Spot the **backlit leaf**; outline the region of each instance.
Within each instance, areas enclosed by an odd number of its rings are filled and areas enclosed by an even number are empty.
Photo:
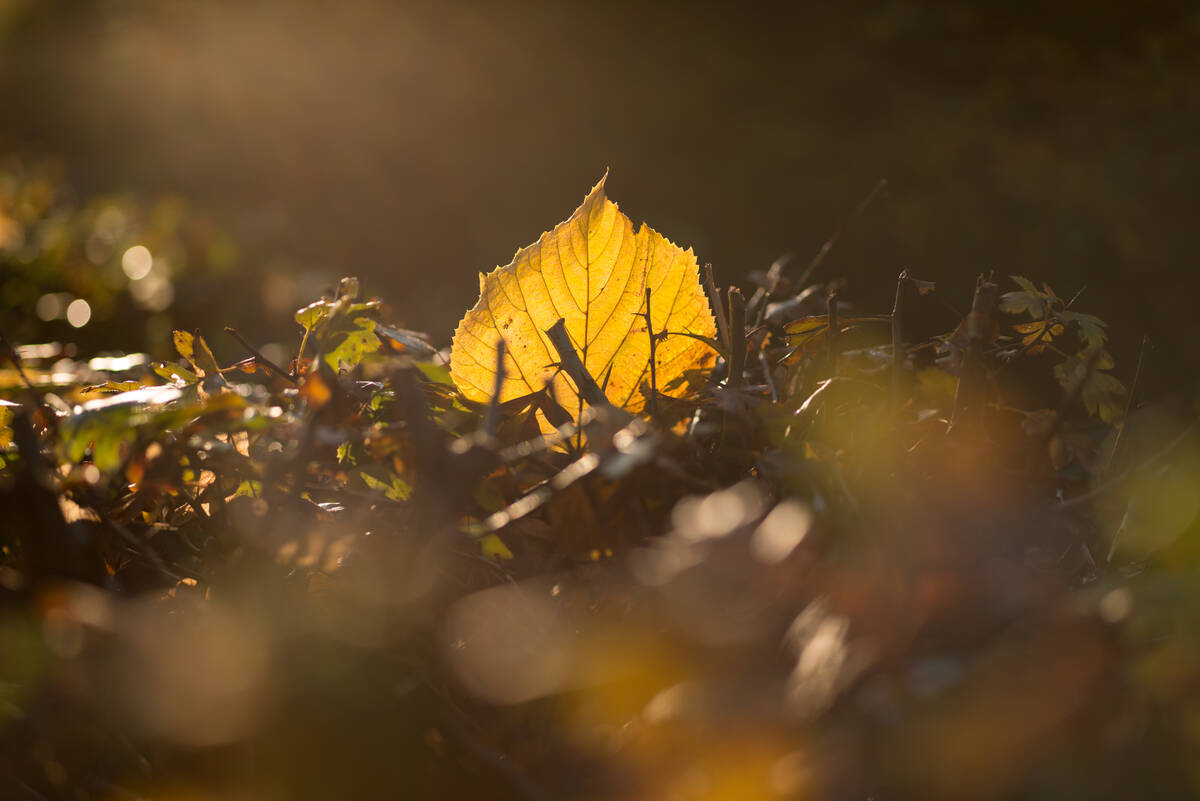
[[[1021,287],[1023,291],[1004,293],[1000,299],[1000,307],[1002,311],[1011,314],[1018,314],[1027,313],[1034,318],[1041,319],[1046,317],[1050,306],[1050,296],[1040,290],[1029,280],[1020,276],[1010,276]]]
[[[380,346],[380,340],[374,332],[375,321],[367,316],[347,314],[332,317],[326,326],[322,338],[322,355],[328,365],[336,370],[341,365],[352,367],[358,364],[366,354],[376,351]]]
[[[1107,337],[1105,330],[1106,324],[1103,320],[1092,315],[1069,311],[1061,311],[1054,316],[1065,322],[1075,322],[1078,326],[1080,339],[1089,347],[1101,347],[1105,344]]]
[[[324,300],[318,300],[296,311],[294,317],[297,323],[306,329],[312,329],[321,321],[327,317],[329,312],[329,302]]]
[[[364,483],[368,488],[382,492],[384,496],[390,500],[398,502],[407,500],[411,497],[412,491],[411,486],[400,477],[389,471],[383,473],[383,478],[370,474],[365,470],[361,470],[360,475]]]
[[[173,340],[176,350],[183,359],[194,365],[194,357],[193,334],[183,331],[177,330],[173,332]]]
[[[571,217],[516,254],[512,262],[480,278],[480,300],[464,317],[454,335],[450,363],[451,375],[465,398],[482,403],[490,400],[494,384],[497,342],[505,340],[505,379],[500,389],[500,402],[532,395],[549,384],[555,401],[573,416],[582,408],[578,392],[566,375],[555,370],[559,357],[545,332],[561,318],[586,371],[600,383],[608,376],[604,392],[614,405],[636,412],[642,410],[649,381],[650,340],[644,315],[646,287],[651,290],[651,319],[655,333],[715,336],[715,323],[699,281],[696,257],[643,224],[635,233],[632,223],[605,194],[602,178]],[[706,344],[688,336],[668,336],[657,342],[655,372],[657,391],[682,396],[688,388],[672,383],[689,371],[712,364],[716,356]]]
[[[1022,335],[1021,344],[1029,349],[1030,354],[1035,355],[1043,351],[1046,345],[1065,332],[1065,327],[1060,323],[1054,320],[1041,320],[1013,325],[1014,329]]]

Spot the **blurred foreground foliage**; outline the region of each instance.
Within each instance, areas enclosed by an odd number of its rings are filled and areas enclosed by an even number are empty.
[[[658,395],[644,418],[606,407],[545,437],[537,421],[555,409],[544,393],[497,406],[468,403],[451,383],[446,354],[423,335],[388,325],[379,302],[361,299],[355,279],[276,324],[296,357],[274,360],[234,332],[176,330],[154,346],[178,355],[161,363],[142,353],[76,361],[62,345],[3,342],[0,582],[0,790],[5,798],[927,799],[1184,797],[1200,791],[1200,552],[1196,535],[1200,450],[1191,400],[1134,403],[1135,372],[1112,364],[1104,325],[1043,284],[980,276],[970,313],[946,336],[911,343],[903,335],[946,290],[901,274],[891,315],[857,311],[829,285],[794,285],[775,267],[750,299],[727,293],[737,310],[704,391],[683,399]],[[247,354],[241,362],[219,361],[208,341],[216,339]]]

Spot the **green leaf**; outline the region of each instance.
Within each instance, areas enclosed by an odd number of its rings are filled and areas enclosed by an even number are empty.
[[[363,360],[366,355],[379,349],[381,342],[374,332],[375,320],[365,316],[352,317],[339,315],[331,319],[322,331],[321,348],[324,360],[332,369],[338,370],[342,364],[351,369]]]
[[[411,496],[412,492],[411,486],[397,475],[388,471],[382,479],[363,470],[359,470],[360,476],[368,488],[382,492],[386,498],[393,501],[400,502],[408,500]]]
[[[431,382],[453,386],[453,381],[448,367],[427,361],[419,361],[414,364],[420,372]]]
[[[1126,395],[1126,390],[1122,383],[1109,373],[1093,370],[1084,385],[1081,392],[1082,399],[1090,414],[1100,417],[1104,422],[1114,425],[1119,422],[1123,414],[1124,406],[1120,401]]]
[[[1004,293],[1000,299],[1000,307],[1003,312],[1016,315],[1027,313],[1036,319],[1043,319],[1047,316],[1050,306],[1050,300],[1048,296],[1037,288],[1032,282],[1022,276],[1010,276],[1021,287],[1022,291]]]
[[[137,381],[108,381],[102,384],[88,386],[83,389],[84,396],[105,396],[140,389],[143,385]]]
[[[198,383],[200,379],[193,371],[177,363],[171,362],[156,362],[151,365],[151,370],[160,377],[178,386],[184,386]]]
[[[307,330],[311,330],[328,316],[330,311],[331,302],[326,300],[318,300],[296,311],[294,317],[297,323]]]
[[[138,389],[87,402],[77,412],[62,419],[58,427],[66,460],[79,463],[90,446],[93,452],[92,462],[103,471],[111,471],[120,465],[124,448],[136,438],[138,426],[148,421],[155,412],[169,407],[182,397],[181,390],[173,386],[157,386]]]
[[[1044,293],[1028,279],[1022,276],[1012,275],[1011,278],[1015,282],[1028,294],[1038,296],[1045,297]]]
[[[1105,330],[1107,324],[1096,316],[1065,310],[1054,314],[1058,319],[1064,322],[1073,322],[1077,324],[1081,340],[1089,347],[1098,348],[1105,344],[1107,337]]]

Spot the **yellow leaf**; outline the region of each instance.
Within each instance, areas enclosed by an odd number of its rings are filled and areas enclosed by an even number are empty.
[[[510,560],[515,556],[498,535],[494,534],[489,534],[479,539],[482,555],[486,558],[497,560]]]
[[[643,408],[650,379],[650,340],[644,315],[646,288],[651,290],[651,320],[655,333],[670,333],[657,343],[654,378],[657,391],[679,397],[686,391],[684,373],[713,364],[716,355],[706,344],[681,333],[713,338],[716,325],[699,281],[697,261],[691,249],[683,250],[644,224],[635,232],[632,223],[605,194],[603,177],[570,218],[517,252],[512,262],[480,278],[480,300],[464,317],[454,335],[450,363],[452,377],[462,394],[474,402],[489,402],[494,386],[497,342],[505,340],[505,379],[500,388],[500,403],[530,395],[549,385],[557,403],[575,417],[582,408],[579,393],[565,373],[557,371],[558,355],[546,333],[561,317],[582,363],[613,404],[636,413]]]

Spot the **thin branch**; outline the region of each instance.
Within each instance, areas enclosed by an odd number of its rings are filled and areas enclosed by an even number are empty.
[[[838,312],[838,297],[836,292],[830,292],[827,301],[827,342],[829,373],[829,377],[835,377],[837,373],[837,336],[839,331]]]
[[[725,347],[729,348],[731,344],[730,327],[720,293],[715,281],[711,263],[706,263],[704,267],[705,275],[705,284],[709,295],[712,299],[719,332]]]
[[[886,193],[888,186],[887,178],[883,178],[878,181],[876,185],[834,232],[818,251],[797,280],[796,286],[803,287],[816,271],[834,246],[848,229],[851,223],[855,221],[878,196]]]
[[[1133,405],[1136,390],[1141,376],[1146,348],[1148,343],[1149,335],[1144,335],[1140,346],[1139,355],[1131,385],[1128,394],[1126,406],[1123,413],[1121,424],[1117,431],[1112,448],[1103,468],[1098,475],[1105,476],[1114,462],[1121,444],[1128,417]]]
[[[658,333],[658,339],[664,339],[670,336],[681,336],[693,339],[701,342],[705,344],[724,359],[728,360],[730,355],[727,349],[723,347],[721,343],[708,337],[689,332],[679,331],[664,331]]]
[[[1087,503],[1103,495],[1128,480],[1141,470],[1147,468],[1173,451],[1195,434],[1200,427],[1200,423],[1192,422],[1161,449],[1141,463],[1133,466],[1110,479],[1101,483],[1085,494],[1061,501],[1053,505],[1054,510],[1064,511]]]
[[[992,331],[994,314],[998,293],[998,286],[982,273],[978,278],[971,311],[967,317],[967,342],[955,398],[954,410],[950,430],[954,430],[965,423],[977,411],[984,392],[983,387],[986,377],[983,361],[983,348]]]
[[[892,405],[894,411],[900,408],[901,369],[903,361],[902,356],[902,326],[904,290],[908,280],[908,272],[906,268],[900,272],[898,277],[894,305],[891,317],[892,349]]]
[[[241,334],[231,327],[227,326],[223,329],[233,337],[254,357],[255,361],[265,367],[294,385],[299,385],[298,380],[287,371],[280,367],[275,363],[264,355],[244,338]]]
[[[779,399],[777,390],[772,373],[771,367],[764,351],[758,350],[758,359],[771,395],[772,403],[778,403]]]
[[[747,311],[753,318],[756,327],[762,324],[769,299],[777,290],[782,278],[782,270],[793,257],[793,253],[787,253],[774,261],[767,270],[764,284],[757,289],[747,305]]]
[[[728,299],[730,318],[730,349],[729,370],[726,387],[735,388],[741,385],[745,368],[746,349],[745,328],[745,300],[740,290],[736,287],[730,287],[728,291]]]
[[[493,390],[489,404],[483,418],[481,426],[482,432],[489,439],[495,436],[500,416],[500,398],[503,383],[506,377],[506,369],[504,359],[506,351],[506,342],[502,338],[497,342],[496,351],[495,378],[493,385]]]
[[[572,343],[565,326],[565,320],[561,318],[545,332],[557,351],[562,369],[574,382],[580,398],[595,407],[611,407],[612,405],[592,376],[587,371]]]
[[[649,361],[650,383],[649,412],[652,420],[657,420],[658,416],[657,403],[656,362],[656,347],[658,338],[653,330],[651,312],[651,287],[645,287],[645,319],[649,343]]]

